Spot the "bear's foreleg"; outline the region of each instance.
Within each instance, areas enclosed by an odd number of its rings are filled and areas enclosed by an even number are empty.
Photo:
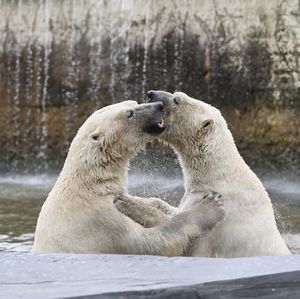
[[[118,210],[136,222],[147,228],[154,227],[165,223],[169,220],[172,215],[176,214],[177,208],[176,208],[157,198],[143,198],[135,196],[119,196],[114,200],[114,204]]]
[[[133,252],[137,254],[146,254],[172,256],[182,255],[188,251],[188,249],[195,237],[205,237],[215,226],[218,223],[223,219],[225,214],[222,201],[219,193],[208,191],[195,194],[192,205],[187,210],[179,212],[172,216],[170,218],[165,224],[150,228],[142,228],[138,231],[134,230],[136,232],[134,236],[131,237],[133,248]]]

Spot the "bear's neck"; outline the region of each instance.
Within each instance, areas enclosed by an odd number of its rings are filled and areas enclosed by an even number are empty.
[[[94,199],[99,200],[107,195],[127,194],[127,180],[129,159],[123,159],[111,165],[89,165],[88,167],[85,165],[81,165],[75,164],[72,160],[67,158],[62,171],[58,179],[55,187],[60,188],[61,185],[67,194],[78,194],[83,199]],[[68,198],[69,196],[65,194],[64,198]],[[77,165],[76,169],[73,165]],[[68,189],[64,187],[68,185]]]
[[[240,155],[236,147],[230,132],[227,132],[219,138],[217,143],[206,145],[204,149],[196,147],[182,150],[183,149],[175,149],[178,154],[181,164],[183,172],[186,192],[189,192],[198,188],[202,188],[202,186],[206,186],[215,190],[218,191],[220,185],[228,184],[237,180],[237,178],[243,179],[249,171],[251,171]]]

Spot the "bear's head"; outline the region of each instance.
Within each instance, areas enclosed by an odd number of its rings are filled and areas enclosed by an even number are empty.
[[[162,133],[165,129],[164,123],[162,119],[165,114],[162,103],[159,102],[147,104],[139,104],[134,101],[125,101],[120,103],[108,106],[93,113],[80,128],[71,145],[68,156],[74,157],[74,163],[80,163],[88,167],[93,166],[100,166],[104,167],[113,164],[117,164],[128,159],[144,146],[147,142],[152,141],[156,135]]]
[[[164,119],[166,126],[166,130],[158,137],[161,139],[173,145],[180,152],[188,150],[191,151],[195,148],[199,154],[199,148],[204,151],[218,142],[219,136],[220,136],[228,131],[227,125],[219,110],[208,104],[190,97],[182,92],[176,92],[173,94],[163,91],[152,91],[147,92],[147,100],[149,103],[162,102],[166,113]]]

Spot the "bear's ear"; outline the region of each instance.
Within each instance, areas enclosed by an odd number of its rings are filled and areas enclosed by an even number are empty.
[[[180,105],[181,101],[181,98],[179,96],[175,96],[173,100],[174,102],[177,106]]]

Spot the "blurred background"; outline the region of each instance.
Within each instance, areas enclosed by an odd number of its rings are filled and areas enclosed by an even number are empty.
[[[193,97],[207,102],[219,108],[228,122],[242,156],[263,180],[275,205],[278,223],[290,247],[295,251],[300,252],[300,18],[300,4],[298,0],[218,0],[147,0],[0,0],[0,250],[30,250],[38,213],[62,166],[70,143],[82,123],[93,111],[106,105],[130,99],[142,102],[148,89],[161,89],[169,91],[183,91]],[[168,147],[155,143],[134,159],[129,180],[130,189],[132,193],[148,196],[159,196],[174,204],[178,203],[183,192],[181,171],[173,151]]]

